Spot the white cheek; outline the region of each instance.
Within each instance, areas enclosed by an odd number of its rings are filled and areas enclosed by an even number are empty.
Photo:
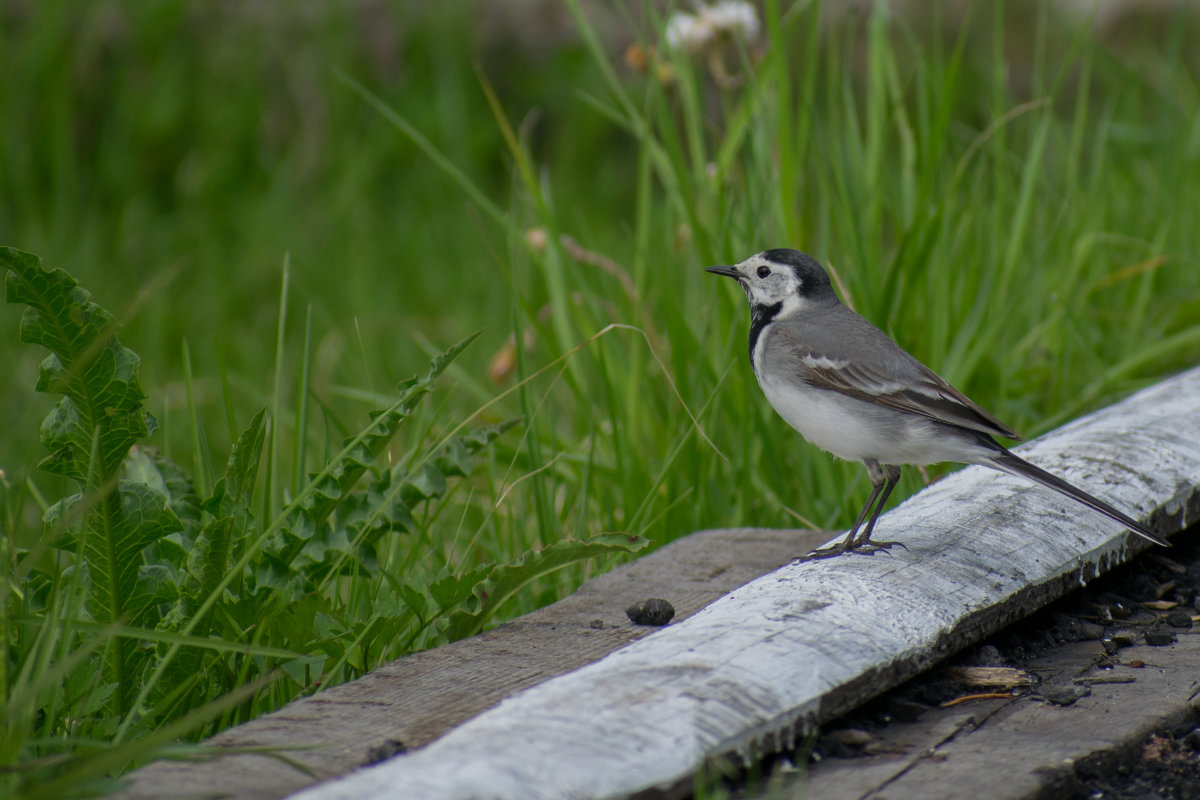
[[[777,280],[765,283],[761,282],[746,283],[747,293],[752,303],[767,306],[782,302],[781,315],[788,316],[802,309],[807,302],[798,292],[798,286],[793,282],[784,283]]]

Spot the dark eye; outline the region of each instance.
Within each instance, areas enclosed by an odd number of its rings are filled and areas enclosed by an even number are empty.
[[[760,266],[757,271],[758,278],[765,278],[771,274],[771,270],[765,266]]]

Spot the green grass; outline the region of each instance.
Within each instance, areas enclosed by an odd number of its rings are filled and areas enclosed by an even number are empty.
[[[585,22],[575,40],[537,52],[475,51],[470,21],[454,12],[316,5],[287,19],[176,1],[147,4],[38,3],[3,12],[0,240],[67,270],[121,321],[120,344],[141,356],[140,383],[159,430],[147,439],[176,514],[195,527],[159,537],[136,556],[169,592],[135,614],[95,596],[95,559],[49,538],[41,513],[73,492],[94,503],[110,489],[93,474],[102,446],[71,476],[40,471],[39,425],[55,398],[32,392],[45,348],[17,343],[18,306],[0,312],[7,434],[1,442],[3,705],[0,787],[17,794],[84,792],[176,738],[195,739],[417,649],[554,600],[621,556],[588,557],[569,542],[617,531],[664,542],[706,526],[848,524],[867,490],[862,467],[836,462],[800,441],[767,407],[745,361],[747,310],[740,292],[700,270],[772,246],[800,246],[834,268],[854,307],[1000,418],[1033,436],[1195,362],[1200,349],[1200,92],[1181,23],[1164,34],[1129,27],[1120,48],[1103,43],[1039,5],[982,6],[947,38],[881,12],[820,31],[814,4],[767,2],[760,49],[728,48],[720,58],[741,83],[719,86],[707,60],[665,50],[659,17],[628,17],[628,35],[659,55],[648,76],[626,66]],[[298,501],[320,497],[322,469],[348,463],[342,439],[370,431],[368,412],[397,402],[396,384],[473,331],[482,331],[334,504],[317,549],[289,550]],[[447,438],[517,417],[522,421],[460,461],[443,486],[420,470]],[[415,513],[361,547],[353,514],[404,486]],[[261,459],[245,500],[221,511],[218,483],[248,468],[229,454],[240,436],[250,450],[262,435]],[[85,542],[98,518],[90,506],[69,524]],[[229,518],[241,548],[227,551],[214,520]],[[512,371],[495,382],[487,371],[502,354]],[[194,556],[197,531],[208,531],[202,564]],[[483,586],[499,589],[480,618]]]

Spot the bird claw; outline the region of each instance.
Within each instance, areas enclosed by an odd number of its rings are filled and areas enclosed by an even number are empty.
[[[848,546],[844,543],[825,548],[816,549],[804,556],[796,557],[792,562],[800,563],[831,558],[846,554],[872,555],[881,551],[887,551],[894,546],[900,546],[907,552],[907,546],[901,541],[875,541],[867,539]]]
[[[852,551],[867,555],[872,555],[877,552],[890,550],[894,546],[899,546],[907,552],[907,547],[903,542],[897,541],[874,541],[869,539],[862,542],[856,543]]]

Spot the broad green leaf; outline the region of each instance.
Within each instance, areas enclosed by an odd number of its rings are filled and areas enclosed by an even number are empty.
[[[431,462],[427,462],[404,482],[401,489],[401,496],[405,503],[411,507],[432,498],[438,497],[445,493],[447,485],[445,474]]]
[[[231,452],[224,477],[226,484],[226,494],[231,500],[249,504],[258,471],[260,459],[265,438],[265,409],[261,409],[254,417],[245,431],[240,435]]]
[[[133,444],[150,433],[153,421],[142,407],[144,396],[138,381],[139,357],[117,341],[115,320],[66,271],[43,269],[39,257],[8,247],[0,248],[0,266],[8,268],[5,282],[7,302],[25,304],[19,333],[22,342],[43,346],[51,352],[41,363],[36,390],[61,395],[41,425],[41,440],[49,455],[39,464],[45,470],[80,482],[82,491],[53,505],[44,517],[48,533],[55,535],[74,530],[75,537],[56,538],[53,545],[70,544],[82,557],[88,581],[86,607],[94,621],[141,624],[150,608],[164,598],[161,572],[142,572],[144,547],[182,529],[182,522],[169,505],[164,485],[144,478],[121,480],[120,472]],[[118,685],[113,700],[122,712],[138,670],[132,641],[112,641],[105,652],[110,680]]]
[[[491,569],[487,566],[480,566],[461,574],[447,574],[429,584],[429,592],[441,611],[448,611],[453,609],[471,596],[476,588],[488,575]]]
[[[122,481],[117,492],[103,503],[105,507],[102,513],[89,515],[89,532],[85,539],[84,553],[91,575],[88,608],[98,622],[121,622],[141,624],[143,607],[135,607],[129,602],[137,588],[138,576],[142,566],[141,550],[152,542],[180,529],[182,523],[166,503],[166,498],[142,484]],[[108,525],[106,530],[95,530],[96,525]]]
[[[393,585],[398,595],[408,607],[419,619],[423,619],[426,605],[426,596],[419,590],[408,584],[401,581],[396,581]]]

